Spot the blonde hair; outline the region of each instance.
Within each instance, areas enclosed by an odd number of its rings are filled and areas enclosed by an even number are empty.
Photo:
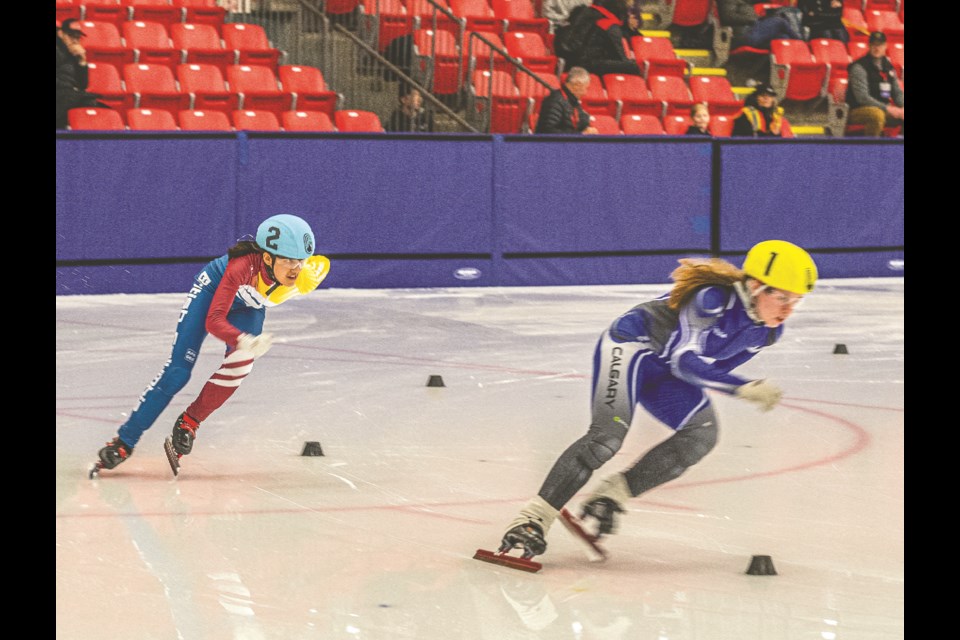
[[[702,111],[706,112],[709,117],[709,110],[708,105],[704,102],[699,102],[692,105],[690,112],[691,117],[694,117],[698,111]]]
[[[742,270],[727,261],[716,258],[705,259],[685,258],[679,260],[680,265],[669,275],[675,283],[670,293],[668,305],[675,310],[679,309],[691,294],[698,288],[708,285],[715,285],[730,286],[745,279],[746,275]]]

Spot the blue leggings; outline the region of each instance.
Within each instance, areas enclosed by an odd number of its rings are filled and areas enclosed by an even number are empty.
[[[128,419],[118,430],[121,441],[134,448],[145,431],[151,427],[173,398],[188,382],[203,342],[208,334],[205,329],[206,317],[215,292],[195,282],[181,310],[170,357],[159,374],[154,378],[141,395],[138,403]],[[255,335],[261,334],[266,309],[249,307],[236,300],[227,316],[228,321],[241,331]]]

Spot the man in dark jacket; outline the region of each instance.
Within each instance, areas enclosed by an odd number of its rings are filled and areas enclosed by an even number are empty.
[[[873,32],[870,36],[868,54],[851,63],[848,68],[848,76],[849,82],[846,100],[850,108],[847,123],[865,126],[864,135],[868,137],[878,137],[884,128],[901,126],[901,135],[904,116],[904,95],[892,63],[886,55],[887,45],[887,36],[881,32]]]
[[[595,0],[591,6],[585,8],[585,14],[589,16],[590,25],[581,48],[575,54],[571,63],[584,68],[589,72],[601,76],[610,73],[633,75],[643,75],[636,61],[630,59],[624,47],[624,39],[636,35],[638,31],[632,31],[629,22],[629,10],[625,0]]]
[[[535,131],[538,134],[564,133],[569,134],[594,134],[598,132],[596,128],[591,126],[589,114],[583,109],[580,100],[587,92],[591,81],[589,72],[580,67],[573,67],[569,72],[566,80],[560,89],[554,90],[542,101]]]
[[[743,46],[759,49],[769,49],[770,42],[775,39],[804,39],[791,20],[773,11],[762,18],[758,17],[753,5],[760,3],[746,0],[717,0],[718,15],[721,26],[732,28],[731,48],[736,49]]]
[[[836,39],[848,44],[850,36],[842,22],[843,0],[798,0],[797,7],[802,13],[802,24],[809,29],[809,40],[819,38]]]
[[[57,29],[56,50],[56,129],[63,129],[67,127],[67,113],[70,109],[80,107],[105,107],[106,105],[97,101],[97,96],[86,91],[88,84],[88,70],[85,50],[80,41],[86,34],[79,29],[78,20],[72,18],[63,21],[62,25]]]

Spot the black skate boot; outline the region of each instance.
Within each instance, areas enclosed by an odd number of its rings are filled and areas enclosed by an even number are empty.
[[[90,470],[89,475],[91,479],[97,476],[102,469],[113,469],[127,459],[133,453],[133,448],[125,443],[117,436],[107,443],[104,447],[99,450],[98,455],[99,459]]]
[[[504,553],[514,548],[523,548],[522,558],[527,559],[543,554],[546,550],[547,545],[542,528],[536,523],[528,520],[523,522],[517,523],[504,534],[499,552]]]
[[[189,454],[192,450],[193,443],[196,437],[196,432],[199,427],[199,423],[194,419],[184,412],[178,418],[172,430],[172,445],[177,454],[181,456]]]
[[[626,511],[614,500],[607,497],[598,497],[584,503],[581,508],[581,520],[590,517],[597,521],[597,537],[613,533],[616,529],[617,524],[615,517],[617,513],[623,513]]]

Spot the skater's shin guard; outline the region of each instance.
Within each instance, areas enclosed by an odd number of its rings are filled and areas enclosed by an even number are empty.
[[[230,352],[225,358],[220,368],[215,372],[204,386],[195,401],[186,409],[186,413],[195,418],[197,422],[202,422],[225,402],[235,391],[252,369],[254,361],[254,355],[248,351],[237,349]]]

